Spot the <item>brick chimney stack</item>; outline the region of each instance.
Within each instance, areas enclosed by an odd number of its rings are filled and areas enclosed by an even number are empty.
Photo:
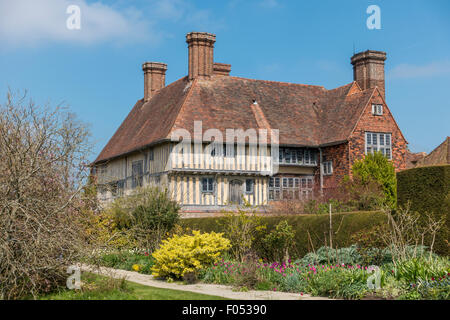
[[[354,81],[356,81],[363,91],[364,90],[370,88],[378,87],[384,99],[385,99],[385,73],[384,68],[386,57],[386,53],[381,51],[368,50],[356,54],[351,57],[351,63],[353,66]]]
[[[203,32],[191,32],[186,35],[186,42],[188,43],[189,65],[189,80],[192,80],[198,77],[209,77],[213,75],[214,53],[214,45],[216,37],[214,34]]]
[[[162,89],[165,85],[165,75],[167,68],[167,64],[158,62],[145,62],[142,66],[144,73],[144,101],[146,102],[150,100],[155,94],[158,90]]]
[[[231,70],[231,66],[230,64],[218,63],[214,63],[213,66],[213,74],[219,76],[229,76]]]

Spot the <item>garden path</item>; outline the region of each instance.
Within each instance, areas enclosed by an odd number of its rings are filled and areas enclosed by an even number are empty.
[[[103,267],[97,267],[86,265],[81,265],[81,270],[116,278],[125,278],[125,280],[153,287],[178,290],[187,291],[204,294],[239,300],[331,300],[323,297],[315,297],[305,294],[283,292],[251,290],[245,292],[233,291],[233,287],[224,285],[198,283],[194,284],[169,283],[165,281],[155,279],[154,276],[142,274],[136,272]]]

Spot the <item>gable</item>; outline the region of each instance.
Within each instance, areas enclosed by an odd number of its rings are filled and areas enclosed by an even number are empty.
[[[417,161],[417,165],[420,166],[434,165],[445,164],[450,164],[450,137],[447,137],[442,143],[427,155],[421,159]]]
[[[351,135],[359,135],[362,131],[381,132],[391,132],[403,140],[404,143],[407,143],[395,119],[385,101],[381,93],[377,88],[364,90],[370,95],[366,105],[362,108],[361,113],[356,123],[354,128],[351,133]],[[372,104],[381,104],[383,107],[383,115],[372,115]]]
[[[189,91],[189,83],[185,77],[160,90],[151,100],[145,103],[142,99],[138,101],[94,162],[99,162],[135,151],[156,142],[165,140],[173,126],[174,122]]]
[[[373,94],[373,90],[362,91],[355,81],[346,85],[330,90],[317,86],[249,79],[229,76],[225,77],[214,76],[209,78],[198,78],[189,82],[186,76],[163,88],[149,102],[139,100],[97,158],[95,163],[122,156],[154,144],[169,140],[176,129],[185,129],[194,137],[194,121],[202,121],[202,133],[209,129],[218,129],[225,135],[226,129],[265,129],[270,128],[279,130],[279,141],[281,145],[313,147],[329,144],[337,144],[347,141],[357,126]]]

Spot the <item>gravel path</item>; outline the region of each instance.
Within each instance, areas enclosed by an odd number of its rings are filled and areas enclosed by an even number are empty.
[[[252,290],[245,292],[237,292],[233,291],[231,286],[211,284],[205,284],[201,283],[193,284],[169,283],[165,281],[156,279],[150,275],[141,274],[136,272],[115,269],[103,267],[95,267],[86,265],[82,265],[81,270],[108,276],[115,278],[124,278],[129,281],[153,287],[178,290],[187,291],[204,294],[239,300],[330,300],[327,298],[319,297],[315,297],[305,294],[302,295],[293,293],[266,291],[260,291]]]

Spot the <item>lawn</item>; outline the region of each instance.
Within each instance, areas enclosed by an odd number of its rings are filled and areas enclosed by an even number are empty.
[[[109,278],[88,273],[82,273],[82,285],[80,290],[73,290],[65,289],[59,292],[46,295],[39,298],[41,300],[226,300],[225,298],[184,291],[157,288],[143,285],[123,280]]]

